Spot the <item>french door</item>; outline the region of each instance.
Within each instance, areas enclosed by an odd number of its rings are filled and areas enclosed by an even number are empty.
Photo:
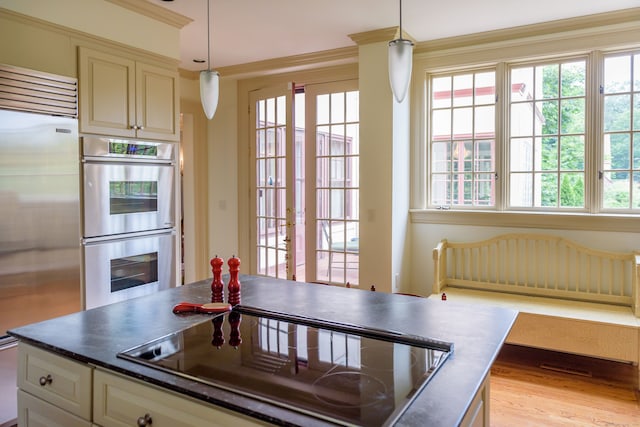
[[[344,81],[322,84],[310,85],[305,88],[306,100],[306,122],[307,148],[306,163],[309,177],[316,177],[306,180],[307,219],[312,215],[312,221],[306,221],[307,269],[313,273],[313,280],[337,284],[357,286],[359,267],[359,94],[356,81]]]
[[[294,167],[293,162],[293,91],[285,87],[265,89],[250,93],[250,122],[252,127],[250,152],[253,159],[253,184],[251,190],[255,202],[253,206],[255,223],[252,227],[252,245],[255,249],[255,271],[260,275],[288,279],[292,279],[294,274],[295,258],[295,219],[292,209],[294,205],[294,193],[291,188]]]
[[[310,85],[297,88],[271,88],[252,92],[250,96],[251,154],[253,162],[251,188],[254,222],[251,237],[256,256],[254,270],[257,274],[280,278],[357,286],[359,265],[359,122],[357,81],[346,81],[337,83]]]

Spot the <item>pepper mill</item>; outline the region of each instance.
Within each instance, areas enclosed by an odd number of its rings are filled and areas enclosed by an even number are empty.
[[[222,275],[222,267],[224,263],[224,260],[216,255],[215,257],[211,259],[210,264],[212,268],[213,278],[211,286],[212,295],[211,302],[224,302],[224,284],[221,277]]]
[[[228,316],[229,323],[230,327],[229,345],[237,349],[242,342],[241,334],[240,332],[241,314],[236,311],[231,311]]]
[[[212,337],[212,345],[219,349],[221,348],[225,341],[222,328],[224,320],[224,316],[216,316],[212,321],[214,329]]]
[[[228,261],[229,271],[228,294],[228,303],[233,306],[240,304],[241,299],[240,292],[241,285],[238,276],[239,272],[240,260],[233,255]]]

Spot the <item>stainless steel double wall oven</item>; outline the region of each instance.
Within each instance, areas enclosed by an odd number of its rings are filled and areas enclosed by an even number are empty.
[[[85,305],[87,309],[126,299],[137,297],[175,286],[175,254],[174,145],[170,143],[128,140],[114,138],[85,136],[82,140],[83,156],[83,238]]]

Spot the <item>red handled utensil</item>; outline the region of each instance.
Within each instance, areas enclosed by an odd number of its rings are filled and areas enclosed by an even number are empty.
[[[173,307],[173,313],[177,314],[180,313],[222,313],[230,311],[233,307],[229,304],[225,303],[210,303],[200,304],[184,302],[180,302]]]

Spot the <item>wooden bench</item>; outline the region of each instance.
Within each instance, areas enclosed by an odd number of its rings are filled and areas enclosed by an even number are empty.
[[[432,298],[441,298],[445,292],[447,301],[475,304],[481,303],[508,307],[520,311],[517,320],[507,339],[509,343],[632,363],[638,367],[640,352],[640,253],[617,253],[591,249],[557,236],[534,234],[506,234],[482,241],[465,243],[441,241],[433,251],[435,274]],[[640,369],[636,380],[640,383]]]

